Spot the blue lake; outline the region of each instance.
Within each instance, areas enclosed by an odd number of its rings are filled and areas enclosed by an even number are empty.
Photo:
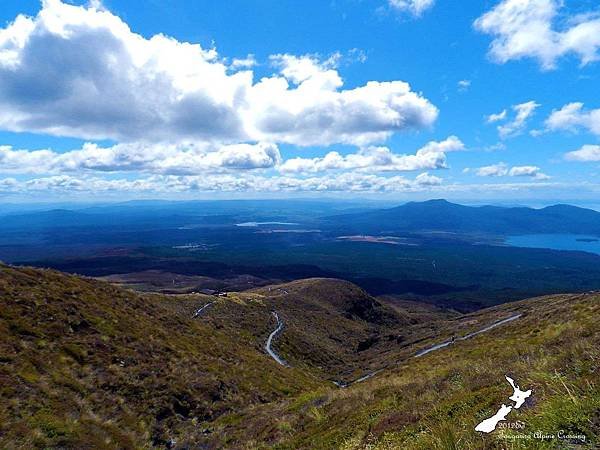
[[[510,236],[506,238],[506,243],[510,246],[536,248],[545,248],[557,250],[574,250],[583,251],[600,254],[600,237],[596,236],[577,235],[569,234],[534,234],[530,235]]]

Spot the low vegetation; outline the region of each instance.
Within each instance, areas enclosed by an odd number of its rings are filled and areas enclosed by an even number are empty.
[[[103,282],[64,275],[53,271],[0,267],[0,448],[95,448],[137,448],[164,447],[171,440],[184,433],[186,427],[215,419],[226,412],[295,395],[320,385],[317,379],[299,370],[282,368],[262,354],[203,323],[167,309],[159,296],[141,296]]]
[[[225,296],[140,294],[99,281],[46,270],[0,266],[0,448],[137,449],[141,448],[322,449],[372,449],[597,448],[600,431],[600,333],[596,324],[600,313],[600,294],[557,295],[512,303],[464,315],[390,297],[375,299],[351,283],[326,279],[303,280]],[[508,417],[510,426],[485,436],[473,430],[480,421],[493,415],[513,392],[503,376],[511,375],[523,389],[533,389],[533,395]],[[415,352],[454,337],[460,337],[518,313],[519,319],[416,359]],[[286,324],[273,346],[292,367],[282,367],[264,353],[265,338],[275,328],[274,309]],[[332,383],[333,379],[348,382],[377,371],[373,377],[342,389]],[[536,432],[546,435],[562,433],[563,439],[536,439]],[[194,319],[194,312],[210,302],[215,302]]]
[[[522,311],[522,318],[481,335],[419,358],[399,359],[395,368],[385,371],[368,381],[343,389],[320,389],[296,398],[235,414],[237,423],[244,423],[244,428],[231,427],[219,419],[216,428],[218,438],[210,438],[211,445],[233,448],[324,449],[503,449],[598,448],[600,429],[600,335],[597,326],[597,318],[600,312],[600,294],[546,297],[481,312],[477,319],[495,320],[508,312]],[[524,406],[510,415],[508,421],[519,429],[500,429],[488,436],[473,431],[478,422],[493,415],[503,403],[508,404],[512,389],[504,378],[508,373],[525,389],[533,389],[533,395]],[[558,437],[542,439],[535,436],[553,434]],[[559,440],[559,434],[570,437]],[[254,432],[249,440],[248,429]],[[585,436],[584,440],[573,436]]]

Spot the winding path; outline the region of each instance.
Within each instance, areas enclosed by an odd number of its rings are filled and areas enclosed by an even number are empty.
[[[288,364],[281,358],[275,352],[272,348],[272,342],[275,336],[283,329],[284,325],[283,321],[279,317],[277,313],[274,310],[272,313],[275,318],[277,322],[277,327],[269,336],[267,340],[265,345],[265,349],[270,356],[279,364],[283,366],[288,366]]]
[[[204,310],[216,302],[213,301],[203,306],[196,311],[192,317],[193,318],[197,318]]]
[[[333,381],[333,384],[340,388],[346,388],[350,386],[355,384],[360,383],[369,379],[381,372],[384,369],[380,369],[373,372],[367,374],[353,381],[346,383],[339,381]]]
[[[522,314],[518,314],[508,318],[492,324],[480,330],[473,332],[461,337],[455,339],[449,340],[420,351],[415,354],[414,357],[420,357],[432,352],[451,345],[456,342],[466,340],[471,338],[482,333],[484,333],[502,325],[518,319],[522,316]]]
[[[511,322],[520,318],[523,314],[518,314],[494,323],[484,328],[453,340],[449,340],[420,351],[415,354],[414,357],[420,357],[437,350],[451,345],[458,341],[463,341],[471,338],[477,335],[484,333],[504,324]],[[350,386],[367,380],[381,372],[384,369],[380,369],[370,373],[354,381],[346,383],[339,381],[332,381],[338,388],[346,388]]]

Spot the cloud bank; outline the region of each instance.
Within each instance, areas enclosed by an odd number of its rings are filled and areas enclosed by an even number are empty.
[[[99,140],[170,142],[181,140],[228,143],[253,142],[287,143],[296,145],[367,144],[382,141],[397,132],[430,127],[437,118],[438,109],[403,81],[371,81],[362,86],[345,89],[343,80],[332,63],[321,63],[313,56],[276,55],[277,68],[273,74],[256,81],[251,70],[252,60],[233,62],[230,66],[216,51],[158,34],[148,39],[134,32],[120,18],[101,8],[69,5],[58,0],[44,0],[42,10],[34,17],[20,16],[0,32],[0,128],[13,131],[24,131]]]
[[[8,146],[0,146],[0,173],[35,174],[71,173],[85,171],[110,172],[144,172],[162,174],[199,174],[207,172],[242,171],[273,168],[281,162],[281,156],[278,147],[272,144],[236,144],[224,145],[217,148],[205,145],[189,144],[165,145],[167,144],[151,145],[140,143],[119,144],[105,148],[93,143],[85,143],[81,149],[60,153],[49,150],[28,151],[24,150],[16,150]]]
[[[447,168],[446,153],[463,150],[465,146],[458,137],[452,136],[441,142],[431,141],[412,155],[402,155],[394,154],[388,147],[367,147],[356,153],[350,154],[344,156],[337,152],[331,152],[323,157],[315,158],[304,158],[300,157],[289,159],[280,166],[279,171],[287,173],[310,173],[337,170],[351,170],[381,172],[408,171],[442,169]]]
[[[17,193],[33,193],[37,192],[66,194],[91,193],[159,193],[230,192],[285,193],[296,192],[358,192],[371,193],[394,192],[422,192],[440,184],[442,180],[427,173],[423,173],[411,180],[401,176],[385,177],[369,174],[344,173],[325,178],[321,177],[298,178],[292,177],[269,177],[247,174],[241,177],[232,174],[196,176],[157,175],[133,180],[125,179],[108,179],[90,176],[59,175],[22,180],[11,178],[0,179],[0,194]]]

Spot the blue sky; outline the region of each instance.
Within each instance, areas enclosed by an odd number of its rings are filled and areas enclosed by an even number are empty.
[[[411,199],[438,197],[488,200],[593,202],[600,193],[600,9],[594,1],[520,0],[450,2],[446,0],[340,0],[325,1],[235,0],[224,2],[175,0],[79,2],[5,0],[0,11],[0,154],[0,197],[6,201],[112,198],[176,198],[302,196],[351,196]]]

